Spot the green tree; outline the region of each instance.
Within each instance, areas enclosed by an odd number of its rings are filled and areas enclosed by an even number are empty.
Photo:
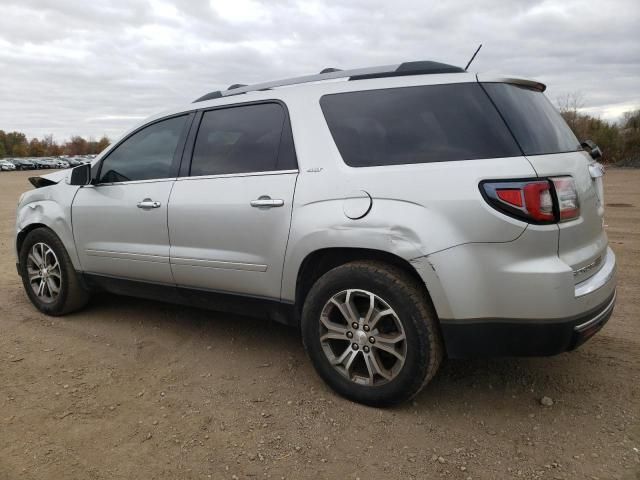
[[[98,141],[97,146],[97,152],[95,153],[99,153],[101,152],[110,145],[110,141],[109,138],[105,135],[103,135],[101,139]]]
[[[3,157],[7,155],[7,152],[5,143],[6,139],[6,135],[4,131],[0,129],[0,157]]]
[[[21,157],[27,156],[28,152],[28,142],[25,134],[20,132],[14,132],[16,131],[6,133],[5,138],[5,144],[6,154],[10,156]]]
[[[28,152],[29,156],[36,157],[40,157],[46,155],[46,150],[45,146],[43,142],[36,138],[32,138],[29,144],[29,148]]]
[[[88,153],[88,144],[87,140],[79,136],[73,136],[65,145],[64,149],[64,153],[68,155],[83,155]]]

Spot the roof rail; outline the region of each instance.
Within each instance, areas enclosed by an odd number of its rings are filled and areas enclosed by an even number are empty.
[[[434,61],[416,61],[392,65],[345,70],[326,68],[320,74],[297,77],[247,86],[240,86],[235,84],[226,91],[217,91],[211,92],[195,100],[194,103],[233,95],[237,95],[253,91],[267,90],[273,88],[298,84],[342,78],[347,78],[351,80],[357,80],[398,76],[447,73],[464,73],[463,68]]]

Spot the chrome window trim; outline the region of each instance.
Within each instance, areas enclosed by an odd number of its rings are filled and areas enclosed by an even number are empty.
[[[212,179],[219,179],[239,177],[261,176],[278,175],[284,175],[295,174],[299,173],[299,169],[293,169],[291,170],[263,171],[261,172],[249,172],[226,174],[212,175],[194,176],[190,176],[180,177],[175,180],[179,181],[199,180]]]
[[[138,180],[118,182],[114,182],[93,184],[82,186],[82,188],[90,187],[95,188],[104,187],[102,186],[125,185],[145,184],[150,183],[161,183],[170,181],[174,181],[179,177],[168,177],[164,178],[150,179],[142,180]]]

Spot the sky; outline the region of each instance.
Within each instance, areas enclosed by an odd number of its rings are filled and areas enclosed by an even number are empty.
[[[25,132],[29,137],[51,134],[60,142],[74,135],[98,138],[106,133],[112,140],[150,115],[189,102],[209,91],[226,88],[233,83],[255,83],[318,72],[325,67],[354,68],[421,60],[433,60],[464,66],[480,42],[484,46],[471,67],[472,71],[510,74],[539,80],[547,85],[547,94],[554,103],[569,94],[579,94],[583,111],[614,122],[625,111],[640,108],[640,0],[583,1],[491,0],[430,1],[424,0],[261,1],[253,0],[0,0],[0,130]]]

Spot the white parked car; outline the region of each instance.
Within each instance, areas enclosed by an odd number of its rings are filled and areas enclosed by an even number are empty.
[[[0,160],[0,170],[3,171],[11,171],[16,170],[16,168],[15,164],[7,160]]]
[[[443,357],[549,355],[573,349],[596,333],[610,317],[615,303],[615,258],[603,227],[604,203],[599,149],[591,143],[581,144],[543,94],[545,86],[536,81],[468,73],[460,68],[433,62],[414,63],[327,73],[210,93],[194,102],[145,120],[98,156],[92,164],[31,179],[37,189],[22,195],[17,212],[16,245],[18,268],[28,297],[41,312],[58,316],[84,307],[91,291],[99,290],[269,317],[301,328],[303,343],[319,375],[341,395],[370,405],[387,405],[412,397],[435,375]]]

